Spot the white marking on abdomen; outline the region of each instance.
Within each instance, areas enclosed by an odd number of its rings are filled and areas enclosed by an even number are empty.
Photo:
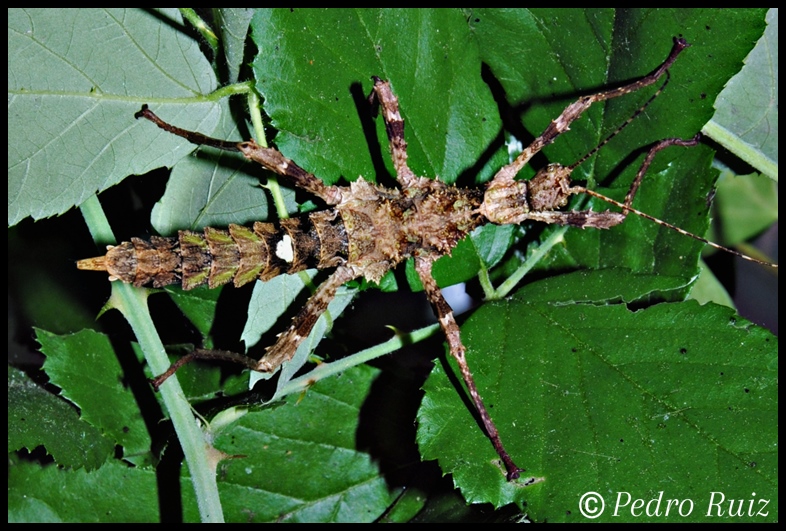
[[[275,252],[276,256],[288,263],[291,263],[294,259],[294,252],[293,243],[291,237],[286,233],[278,243],[277,243]]]

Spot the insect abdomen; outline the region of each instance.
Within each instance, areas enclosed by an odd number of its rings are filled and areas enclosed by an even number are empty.
[[[240,286],[257,278],[268,280],[280,274],[289,274],[312,267],[326,268],[338,266],[347,260],[347,238],[343,223],[334,211],[325,211],[298,218],[285,219],[278,224],[255,222],[252,228],[231,224],[227,231],[206,227],[203,232],[179,231],[177,237],[151,237],[149,241],[138,238],[108,248],[106,256],[78,261],[79,269],[107,270],[112,280],[118,279],[139,287],[149,285],[156,288],[180,282],[185,291],[206,283],[213,288],[233,280],[235,286]]]

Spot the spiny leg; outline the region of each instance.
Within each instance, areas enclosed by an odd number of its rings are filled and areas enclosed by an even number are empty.
[[[268,348],[266,353],[259,361],[247,356],[229,351],[197,349],[173,363],[164,373],[150,380],[152,386],[156,390],[181,367],[197,359],[226,361],[236,363],[255,371],[264,372],[273,372],[283,363],[291,359],[304,339],[308,337],[320,316],[324,313],[340,286],[358,276],[349,268],[341,266],[326,280],[319,287],[296,316],[287,331],[279,335],[278,339],[274,345]]]
[[[155,391],[158,391],[161,385],[171,376],[184,365],[196,360],[203,360],[226,361],[243,365],[250,370],[254,370],[258,361],[242,354],[229,351],[204,349],[197,349],[186,355],[180,358],[175,362],[163,373],[154,378],[150,379],[150,383]]]
[[[642,105],[623,123],[619,126],[601,142],[576,162],[569,166],[569,170],[573,170],[596,153],[618,135],[629,125],[661,94],[668,84],[670,80],[670,75],[668,71],[665,71],[666,79],[657,91]]]
[[[649,150],[626,196],[624,204],[582,186],[568,186],[570,174],[578,164],[567,167],[557,164],[553,164],[538,173],[529,185],[531,198],[537,196],[537,187],[542,187],[547,191],[560,189],[559,196],[564,199],[571,195],[584,193],[596,197],[621,208],[622,212],[605,211],[601,212],[587,211],[567,211],[551,210],[555,205],[548,205],[548,209],[527,212],[519,215],[520,219],[528,219],[553,224],[567,225],[582,228],[588,227],[606,229],[622,223],[630,211],[682,233],[703,241],[703,239],[633,208],[632,203],[644,176],[657,153],[671,146],[693,147],[699,143],[702,134],[697,134],[692,140],[685,140],[674,138],[665,139],[658,142]]]
[[[458,363],[463,379],[466,384],[473,402],[480,416],[488,436],[506,468],[508,481],[517,479],[524,470],[516,465],[504,447],[497,429],[486,408],[478,391],[465,356],[466,348],[461,341],[459,328],[455,320],[452,309],[444,298],[433,277],[431,272],[433,261],[436,257],[427,256],[425,257],[416,257],[415,266],[425,290],[426,294],[436,313],[441,327],[447,339],[450,353]]]
[[[378,103],[382,111],[390,146],[392,158],[397,174],[396,178],[403,189],[415,184],[417,178],[408,166],[407,161],[407,144],[404,137],[404,121],[400,114],[398,100],[391,88],[389,82],[373,75],[374,85],[369,97],[369,103],[373,106]]]
[[[326,310],[329,304],[334,298],[339,287],[360,276],[349,267],[339,266],[328,279],[323,282],[296,316],[288,329],[279,336],[275,344],[271,346],[257,364],[254,370],[262,372],[273,372],[284,362],[292,358],[303,340],[307,338],[319,318]]]
[[[614,89],[586,96],[567,106],[559,116],[551,122],[544,132],[538,137],[511,163],[501,168],[490,183],[490,188],[507,186],[530,159],[558,137],[569,129],[570,124],[576,120],[594,103],[607,100],[627,94],[653,84],[659,79],[676,60],[679,54],[690,45],[684,39],[676,38],[672,49],[666,60],[650,74],[630,84]]]
[[[143,105],[142,109],[134,115],[136,119],[144,118],[152,122],[160,128],[168,132],[184,138],[190,142],[199,145],[205,145],[228,151],[241,152],[245,157],[258,163],[267,169],[288,178],[295,185],[321,198],[329,205],[335,205],[341,201],[342,193],[339,187],[325,185],[319,178],[300,167],[275,149],[260,146],[253,140],[242,142],[234,142],[217,139],[195,132],[190,131],[174,126],[163,120],[150,110],[147,105]]]

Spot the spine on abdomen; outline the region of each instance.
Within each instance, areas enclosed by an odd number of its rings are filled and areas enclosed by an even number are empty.
[[[156,288],[180,282],[185,291],[206,283],[212,288],[233,281],[235,286],[240,286],[257,278],[268,280],[278,275],[294,273],[312,267],[323,268],[336,267],[346,261],[348,245],[344,223],[335,211],[322,211],[302,217],[281,220],[279,224],[256,222],[252,228],[231,224],[227,231],[206,227],[203,232],[180,231],[177,237],[151,237],[149,241],[137,238],[110,248],[104,257],[83,260],[77,265],[82,269],[107,270],[112,280],[118,279],[139,287],[149,285]]]

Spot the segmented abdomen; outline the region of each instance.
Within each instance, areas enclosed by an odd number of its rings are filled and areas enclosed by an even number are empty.
[[[79,261],[79,269],[107,270],[112,278],[140,287],[151,284],[155,288],[180,282],[185,291],[206,283],[213,288],[233,280],[235,286],[240,286],[257,278],[268,280],[280,274],[289,274],[312,267],[325,268],[336,267],[347,260],[347,237],[343,222],[335,211],[322,211],[304,217],[281,220],[279,224],[257,222],[250,228],[238,225],[230,225],[227,231],[206,227],[203,232],[180,231],[177,237],[151,237],[149,241],[137,238],[109,248],[106,256]]]

